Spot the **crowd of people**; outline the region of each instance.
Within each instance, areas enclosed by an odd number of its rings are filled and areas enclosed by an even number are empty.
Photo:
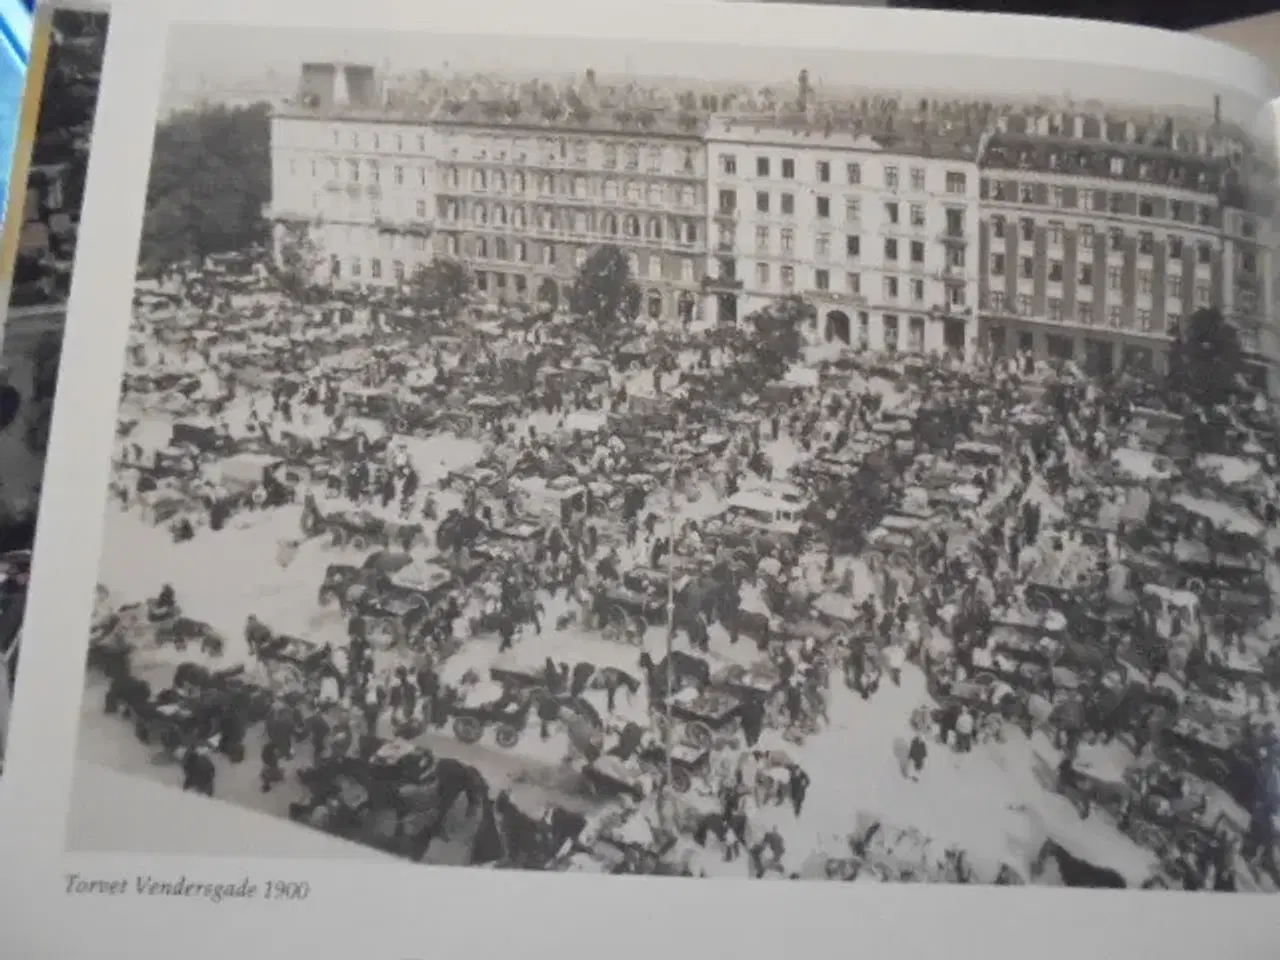
[[[971,881],[1034,880],[1054,858],[1064,882],[1103,883],[1064,829],[1045,830],[1046,855],[1017,864],[954,848],[927,866],[887,868],[847,823],[843,850],[804,849],[832,830],[805,810],[811,789],[840,794],[867,774],[825,760],[851,718],[894,718],[882,745],[911,789],[947,791],[936,766],[962,768],[978,753],[1030,763],[1040,785],[1024,804],[1065,797],[1080,819],[1150,854],[1150,870],[1121,884],[1275,889],[1275,679],[1270,616],[1276,451],[1273,427],[1247,399],[1212,412],[1234,443],[1229,457],[1188,444],[1187,412],[1154,376],[1118,373],[1105,380],[1029,358],[883,357],[809,343],[777,373],[748,328],[628,327],[611,342],[582,336],[571,315],[471,306],[450,317],[415,315],[389,298],[298,307],[259,284],[205,276],[199,297],[186,288],[140,294],[115,487],[120,503],[218,564],[219,538],[260,527],[274,532],[279,567],[324,570],[318,595],[341,610],[340,629],[295,636],[256,609],[242,609],[244,662],[227,672],[213,659],[241,646],[198,620],[182,586],[164,587],[141,616],[113,596],[94,635],[113,687],[141,718],[174,701],[203,718],[167,738],[184,763],[185,786],[213,794],[223,756],[261,722],[261,792],[280,790],[296,769],[309,785],[297,817],[374,842],[369,811],[392,812],[396,844],[413,834],[415,856],[458,827],[453,801],[466,795],[470,862],[622,872],[714,873],[743,856],[751,876],[804,876],[815,853],[829,862],[822,875],[956,879],[958,855]],[[429,800],[361,773],[359,803],[332,789],[338,760],[380,764],[391,742],[427,754],[439,780]],[[441,739],[517,754],[557,770],[545,812],[522,810],[519,784],[488,769],[482,753],[449,754]],[[204,660],[170,684],[129,667],[148,637],[198,637]],[[434,810],[417,835],[409,811]],[[172,432],[152,442],[159,418]]]

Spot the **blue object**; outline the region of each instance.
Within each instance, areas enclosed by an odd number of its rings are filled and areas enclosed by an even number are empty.
[[[0,221],[8,202],[10,173],[21,114],[26,73],[30,58],[34,24],[34,0],[0,0]]]

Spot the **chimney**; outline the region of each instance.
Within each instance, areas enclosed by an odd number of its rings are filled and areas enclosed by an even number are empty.
[[[324,109],[332,107],[336,99],[337,67],[331,63],[303,63],[298,91],[298,103],[305,107]]]

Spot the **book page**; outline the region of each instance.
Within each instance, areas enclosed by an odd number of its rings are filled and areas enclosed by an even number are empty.
[[[1277,377],[1272,295],[1273,79],[1239,51],[1192,37],[1068,21],[775,6],[475,3],[423,13],[392,4],[134,2],[112,9],[71,278],[66,337],[0,795],[4,897],[27,922],[13,930],[21,956],[87,956],[128,929],[131,955],[221,956],[246,949],[414,960],[449,952],[655,955],[706,937],[714,954],[760,957],[847,943],[918,957],[972,935],[988,955],[1272,955],[1272,898],[1277,889],[1273,629]]]

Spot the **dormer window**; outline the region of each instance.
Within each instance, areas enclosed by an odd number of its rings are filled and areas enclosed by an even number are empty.
[[[1112,156],[1109,161],[1109,165],[1110,173],[1114,176],[1122,176],[1125,172],[1125,159],[1121,156]]]

